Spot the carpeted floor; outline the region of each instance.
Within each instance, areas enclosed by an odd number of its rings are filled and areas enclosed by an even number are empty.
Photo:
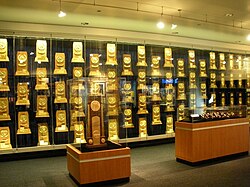
[[[165,144],[146,147],[133,148],[131,151],[132,167],[132,174],[129,182],[125,183],[112,184],[105,184],[105,186],[143,187],[163,187],[168,186],[172,187],[190,186],[211,186],[215,187],[225,186],[250,187],[250,156],[239,157],[228,160],[222,160],[197,166],[190,166],[175,161],[175,150],[173,142],[172,144]],[[38,187],[68,187],[77,186],[69,176],[66,166],[66,156],[62,156],[58,157],[44,158],[16,161],[4,162],[0,162],[0,187],[10,187],[14,186],[23,187],[33,186]]]

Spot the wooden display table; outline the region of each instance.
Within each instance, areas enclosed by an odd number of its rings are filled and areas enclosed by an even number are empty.
[[[193,123],[183,122],[175,122],[175,140],[176,158],[182,160],[187,161],[192,163],[234,154],[241,153],[249,151],[249,120],[246,118],[239,118],[235,119],[231,119],[214,121],[206,122]]]
[[[125,179],[129,180],[131,173],[130,153],[130,149],[126,147],[126,148],[113,149],[107,150],[88,152],[82,152],[72,145],[67,145],[67,167],[70,174],[79,184],[85,184],[92,183],[101,182],[118,179]]]

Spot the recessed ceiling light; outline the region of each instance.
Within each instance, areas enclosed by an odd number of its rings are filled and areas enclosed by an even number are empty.
[[[249,33],[246,39],[249,41],[250,41],[250,35]]]
[[[163,29],[165,26],[164,22],[160,21],[157,23],[157,27],[160,29]]]
[[[224,15],[227,17],[232,17],[234,15],[232,13],[228,13]]]

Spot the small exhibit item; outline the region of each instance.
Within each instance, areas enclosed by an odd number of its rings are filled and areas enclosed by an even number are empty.
[[[42,62],[48,62],[47,51],[47,41],[45,40],[37,40],[36,43],[36,53],[35,62],[41,63]]]

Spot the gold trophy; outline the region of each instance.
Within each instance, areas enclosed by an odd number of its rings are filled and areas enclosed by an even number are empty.
[[[219,69],[222,70],[226,70],[226,66],[225,57],[224,53],[219,53]]]
[[[63,81],[58,81],[60,82],[55,82],[55,96],[54,103],[67,103],[67,100],[65,92],[65,82]]]
[[[173,93],[168,93],[166,96],[166,105],[165,112],[171,112],[175,111],[173,105]]]
[[[223,73],[221,73],[221,88],[226,88],[225,79],[225,74]]]
[[[45,117],[49,117],[47,102],[47,96],[45,95],[37,95],[37,106],[36,117],[39,118]]]
[[[28,83],[18,83],[17,88],[17,98],[16,105],[28,105],[29,107],[30,103],[29,98],[29,94]]]
[[[133,103],[134,101],[133,96],[134,98],[134,91],[133,93],[131,83],[130,81],[126,81],[125,83],[124,81],[122,93],[123,98],[122,101],[128,103]]]
[[[37,40],[36,43],[36,53],[35,62],[48,62],[47,51],[47,41],[45,40]]]
[[[68,128],[66,124],[66,111],[64,110],[57,110],[56,113],[56,125],[55,132],[67,132],[68,130]]]
[[[205,77],[206,78],[207,77],[206,68],[206,63],[205,59],[201,59],[200,61],[199,59],[200,65],[200,77]]]
[[[147,133],[147,118],[139,118],[139,137],[144,138],[148,136]]]
[[[211,93],[211,97],[213,98],[212,102],[212,106],[215,107],[216,107],[216,93],[212,92],[214,93]]]
[[[166,134],[170,134],[174,133],[173,126],[173,116],[171,115],[167,115],[166,118]]]
[[[117,62],[116,46],[115,44],[108,43],[107,46],[107,60],[105,64],[106,65],[118,65]]]
[[[225,99],[225,93],[221,93],[221,106],[223,106],[224,107],[226,102]]]
[[[191,71],[190,70],[189,77],[189,88],[192,89],[196,89],[197,88],[196,83],[196,73]]]
[[[90,69],[89,76],[98,77],[102,76],[101,75],[99,63],[100,63],[99,58],[100,55],[98,54],[90,54]]]
[[[35,90],[46,90],[50,89],[48,88],[48,84],[46,83],[48,83],[47,72],[46,68],[37,68],[36,73],[36,83]]]
[[[131,55],[129,54],[123,54],[123,70],[121,74],[123,76],[133,76],[132,68],[131,63]]]
[[[31,134],[31,131],[29,127],[29,115],[27,111],[23,111],[25,112],[18,112],[18,127],[17,134]]]
[[[200,87],[201,91],[201,95],[202,99],[207,99],[206,90],[206,82],[201,82]]]
[[[156,104],[158,105],[153,105],[152,108],[152,125],[158,125],[162,124],[160,117],[160,105]]]
[[[184,118],[185,114],[184,109],[185,109],[185,105],[184,104],[180,104],[178,107],[178,121],[182,121]]]
[[[238,88],[242,88],[243,87],[242,82],[242,74],[239,74],[238,87]]]
[[[8,44],[7,39],[0,39],[0,61],[8,62],[9,61],[8,52]]]
[[[137,47],[138,57],[138,61],[136,65],[136,66],[140,66],[147,67],[146,58],[145,46],[139,46]]]
[[[148,114],[147,106],[146,99],[146,95],[141,93],[138,95],[138,110],[137,114]]]
[[[163,66],[164,67],[171,67],[169,68],[174,67],[173,63],[171,62],[173,61],[172,54],[172,49],[170,48],[165,48],[164,50],[165,58],[165,62]]]
[[[109,133],[108,139],[112,141],[117,140],[119,139],[118,132],[118,124],[117,119],[109,119],[108,122],[108,135]]]
[[[83,63],[85,62],[83,58],[83,46],[82,42],[73,42],[73,56],[71,60],[72,63]]]
[[[70,131],[74,131],[74,126],[76,122],[77,124],[77,118],[78,117],[74,116],[74,112],[72,109],[70,112]]]
[[[151,101],[161,101],[160,92],[160,87],[159,83],[154,81],[152,85],[152,94]]]
[[[30,75],[28,69],[28,56],[27,51],[17,51],[16,64],[16,71],[15,76],[28,76]]]
[[[216,73],[215,72],[211,72],[210,75],[210,88],[217,88],[216,81]]]
[[[232,70],[234,69],[234,55],[233,54],[229,54],[229,69]]]
[[[67,73],[66,69],[65,68],[65,53],[55,53],[55,65],[54,74],[57,75],[66,75]]]
[[[239,93],[238,98],[238,104],[241,105],[242,105],[242,93]]]
[[[0,150],[5,150],[12,149],[12,146],[10,140],[10,131],[9,127],[0,127]]]
[[[4,121],[11,120],[9,113],[9,105],[8,98],[6,97],[2,98],[0,98],[0,121]]]
[[[250,74],[249,73],[245,76],[247,77],[246,80],[246,88],[248,88],[249,90],[250,86]]]
[[[168,81],[165,86],[166,89],[172,89],[173,87],[173,82],[172,84],[173,80],[173,77],[171,69],[170,71],[167,71],[166,74],[166,80]]]
[[[84,102],[81,96],[75,96],[77,97],[73,97],[72,100],[72,105],[71,103],[72,111],[72,116],[77,117],[85,117],[84,109],[84,105],[83,101]]]
[[[196,94],[195,93],[191,93],[190,96],[190,108],[191,110],[195,110],[196,108]]]
[[[233,106],[234,104],[234,93],[230,93],[230,105]]]
[[[0,68],[0,91],[6,92],[7,90],[7,92],[11,90],[10,89],[8,83],[8,72],[7,68]]]
[[[230,84],[229,87],[231,88],[235,88],[233,75],[234,74],[230,73],[230,78],[229,82],[230,80]]]
[[[185,86],[184,82],[179,82],[178,85],[177,89],[178,97],[177,95],[177,100],[186,100],[185,87]]]
[[[177,73],[177,77],[185,77],[186,76],[185,73],[185,67],[184,60],[182,59],[177,59],[178,68]]]
[[[151,67],[152,68],[151,71],[151,75],[154,76],[161,76],[162,75],[160,71],[160,65],[159,67],[160,61],[160,56],[152,56],[152,60]]]
[[[238,66],[237,69],[242,70],[242,56],[239,55],[237,58],[236,62],[238,62]]]
[[[137,90],[146,90],[147,89],[146,82],[146,70],[144,69],[138,69],[138,77],[137,81],[138,83]]]
[[[74,128],[74,143],[86,143],[84,131],[84,122],[82,121],[77,121],[79,122],[75,123]]]
[[[250,107],[250,92],[247,92],[247,106]]]
[[[107,92],[117,91],[118,89],[117,74],[115,70],[116,69],[108,69],[107,78],[108,76],[107,88]]]
[[[123,128],[134,128],[134,126],[132,120],[132,109],[130,108],[125,108],[123,112],[124,116],[124,123]]]
[[[210,65],[209,69],[212,70],[217,70],[215,56],[215,52],[211,52],[209,53],[210,57]]]
[[[195,51],[193,50],[188,50],[188,54],[189,68],[191,69],[196,68],[195,59]]]
[[[83,68],[81,67],[74,67],[73,70],[73,78],[75,79],[79,79],[83,77]]]
[[[108,100],[108,109],[107,116],[118,116],[118,100],[116,95],[114,94],[110,94],[108,97],[107,102]]]
[[[49,141],[49,135],[48,124],[46,123],[39,123],[38,126],[38,146],[48,145],[50,144]]]

